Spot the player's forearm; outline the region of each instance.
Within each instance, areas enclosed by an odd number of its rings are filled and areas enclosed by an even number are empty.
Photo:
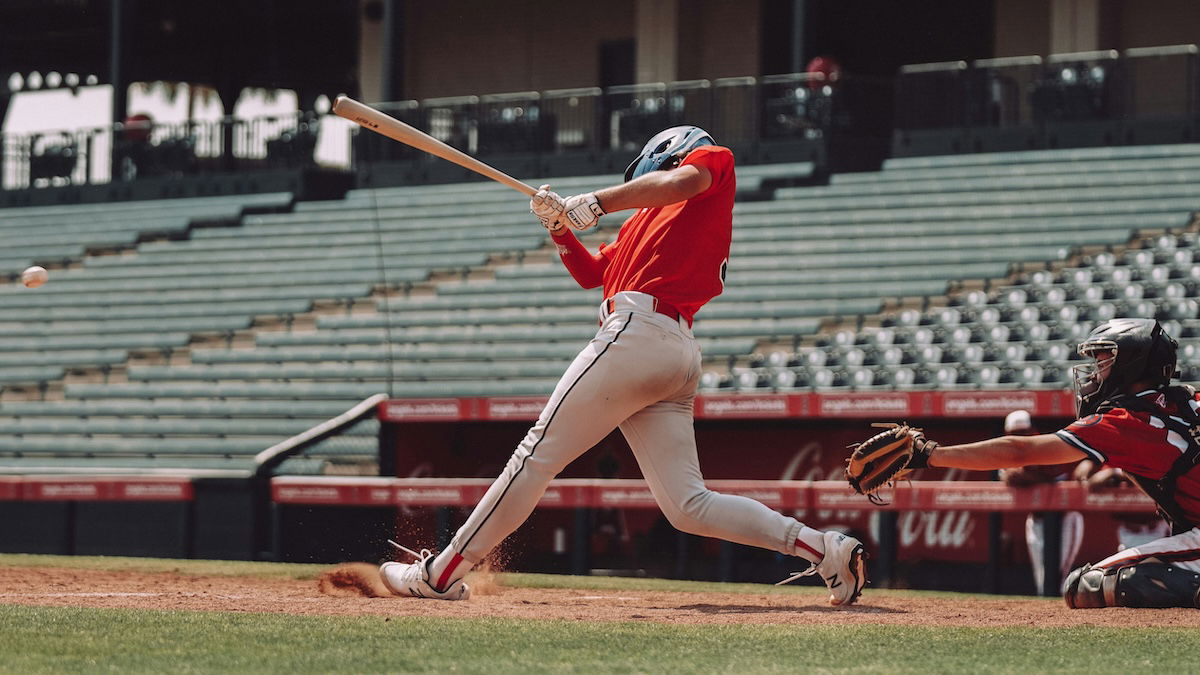
[[[1052,465],[1078,461],[1084,458],[1083,452],[1071,446],[1054,434],[1043,434],[1035,436],[1004,436],[967,444],[937,447],[930,455],[928,463],[930,467],[957,468],[971,470],[989,470],[1036,465]]]
[[[629,182],[596,191],[596,196],[602,208],[609,213],[630,209],[660,207],[686,200],[698,194],[707,188],[711,181],[708,172],[689,165],[678,169],[652,172]]]
[[[1014,437],[1006,436],[968,444],[949,446],[940,446],[934,449],[930,456],[928,463],[930,467],[953,468],[972,470],[989,470],[1024,466],[1030,463],[1023,459],[1023,452],[1019,445],[1013,441]]]
[[[601,285],[603,281],[603,272],[608,261],[604,256],[591,254],[568,227],[564,227],[559,232],[552,235],[553,240],[559,248],[561,260],[568,271],[581,287],[587,289],[594,288]]]

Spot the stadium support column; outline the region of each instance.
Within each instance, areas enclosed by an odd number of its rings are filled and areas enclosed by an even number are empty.
[[[383,0],[384,5],[383,20],[383,30],[381,48],[381,66],[380,101],[394,101],[402,98],[405,64],[403,47],[404,41],[404,0]]]
[[[110,0],[110,24],[109,67],[108,79],[112,87],[112,123],[122,123],[127,116],[128,89],[127,74],[124,68],[132,31],[127,30],[128,22],[134,0]],[[114,179],[121,174],[117,165],[118,155],[114,152],[112,156],[112,175]]]
[[[361,99],[368,102],[380,102],[395,101],[403,98],[405,69],[404,46],[405,8],[404,0],[362,0],[359,27],[358,79]]]
[[[1120,8],[1102,0],[1052,0],[1050,7],[1050,53],[1065,53],[1089,51],[1108,48],[1116,44]]]
[[[680,0],[637,0],[635,14],[635,36],[636,40],[635,73],[637,83],[666,82],[677,80],[679,39],[679,16]]]
[[[790,49],[790,58],[791,72],[798,73],[805,71],[807,61],[805,52],[806,44],[806,0],[792,0],[792,19]]]
[[[7,86],[7,82],[0,82],[0,132],[4,130],[4,123],[8,106],[11,98],[11,94]],[[5,160],[5,148],[4,135],[0,133],[0,189],[3,189],[4,170]]]

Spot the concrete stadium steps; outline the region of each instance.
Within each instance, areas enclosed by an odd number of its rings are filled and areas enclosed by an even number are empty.
[[[139,294],[155,292],[239,289],[269,287],[326,285],[335,287],[356,284],[374,284],[422,281],[429,276],[427,270],[402,267],[381,268],[363,262],[359,259],[341,269],[325,270],[297,270],[297,265],[291,263],[289,271],[264,271],[257,265],[236,265],[223,272],[216,272],[203,265],[195,266],[195,275],[191,268],[142,268],[143,270],[174,271],[175,274],[137,275],[128,270],[122,270],[130,276],[114,277],[98,277],[83,270],[69,270],[55,274],[54,288],[46,287],[46,295],[62,295],[88,293],[118,293],[135,297]]]
[[[268,193],[255,195],[238,195],[219,197],[76,205],[6,208],[0,211],[0,275],[13,277],[30,264],[38,263],[51,265],[70,264],[91,249],[128,248],[144,237],[183,236],[195,221],[212,222],[237,220],[246,210],[282,209],[290,206],[294,197],[289,193]]]
[[[151,457],[109,457],[75,456],[67,457],[40,455],[26,456],[8,456],[0,453],[0,475],[9,474],[43,475],[84,473],[94,475],[133,473],[144,471],[153,471],[188,474],[195,473],[211,475],[248,475],[254,472],[256,466],[252,457],[155,456]],[[323,475],[330,463],[328,459],[320,458],[297,457],[286,460],[278,467],[276,474],[297,475]]]
[[[799,206],[792,210],[781,208],[775,211],[757,205],[753,211],[739,212],[739,223],[750,226],[756,223],[769,224],[824,225],[840,223],[858,224],[879,222],[890,223],[917,221],[928,221],[1023,218],[1041,218],[1075,216],[1132,215],[1178,211],[1181,215],[1188,213],[1197,201],[1193,196],[1175,199],[1121,199],[1109,201],[1082,201],[1066,200],[1046,203],[1026,201],[1008,204],[973,206],[920,206],[902,209],[873,207],[836,212],[808,211]]]
[[[382,238],[371,232],[356,233],[341,235],[262,237],[251,235],[226,239],[200,240],[191,240],[184,242],[161,242],[145,245],[140,252],[149,255],[159,252],[188,255],[193,252],[210,252],[219,253],[226,250],[243,250],[247,248],[298,249],[311,249],[324,247],[365,246],[377,247],[381,239],[384,246],[402,246],[412,254],[431,254],[465,252],[503,252],[507,250],[526,250],[540,248],[546,239],[545,231],[539,232],[527,227],[527,233],[482,239],[479,232],[467,233],[475,236],[457,236],[453,234],[423,242],[410,242],[384,234]]]
[[[402,246],[364,246],[329,247],[307,250],[232,250],[201,253],[172,252],[140,257],[133,260],[103,258],[87,259],[88,270],[102,269],[99,278],[121,277],[132,278],[144,269],[151,278],[195,270],[200,274],[223,274],[254,273],[258,268],[277,271],[281,266],[290,265],[294,269],[298,266],[317,270],[327,268],[344,269],[348,263],[364,267],[378,267],[380,258],[386,270],[423,270],[460,269],[483,264],[489,259],[489,252],[445,253],[440,254],[414,253]]]
[[[558,378],[523,378],[512,380],[448,381],[395,381],[390,388],[377,382],[252,381],[248,382],[183,382],[92,384],[67,384],[64,391],[66,397],[75,399],[110,398],[144,399],[175,398],[271,399],[292,398],[299,400],[325,399],[342,402],[344,411],[360,401],[382,391],[390,391],[393,395],[405,397],[465,397],[547,395],[553,388]]]
[[[845,198],[860,195],[866,197],[922,193],[948,196],[963,192],[976,194],[993,189],[998,191],[1029,190],[1040,196],[1048,196],[1042,192],[1104,187],[1127,189],[1135,186],[1166,187],[1193,181],[1200,170],[1200,156],[1164,161],[1150,160],[1138,162],[1091,164],[1077,163],[1005,166],[1001,169],[991,169],[987,175],[965,175],[962,170],[951,167],[941,169],[907,170],[897,176],[881,173],[868,180],[863,173],[835,175],[829,185],[806,188],[782,188],[776,191],[776,199],[800,199],[821,200]]]
[[[1155,229],[1178,228],[1186,226],[1189,217],[1185,212],[1175,209],[1157,213],[1134,215],[1106,215],[1051,217],[1019,217],[1000,219],[949,221],[924,221],[830,225],[811,225],[800,227],[777,226],[745,228],[732,238],[735,243],[766,241],[825,241],[888,237],[892,238],[990,234],[1000,236],[1034,233],[1086,231],[1090,229]]]
[[[448,361],[465,365],[467,371],[475,370],[476,377],[485,376],[493,367],[502,370],[506,362],[544,360],[569,361],[582,349],[585,343],[565,341],[528,343],[521,342],[492,344],[473,342],[447,343],[373,344],[298,345],[247,349],[192,349],[191,360],[197,364],[268,364],[307,363],[316,379],[321,364],[326,363],[330,369],[342,368],[347,372],[352,372],[352,364],[363,361],[393,363],[397,373],[426,366],[425,362]],[[700,340],[704,351],[727,356],[740,353],[753,346],[753,338],[713,338]],[[561,372],[549,372],[546,376],[557,376]],[[532,372],[540,370],[529,364]],[[305,379],[298,374],[291,379]],[[415,376],[419,376],[419,370],[413,370]],[[510,377],[521,377],[519,372]]]
[[[1194,199],[1198,189],[1193,183],[1181,183],[1174,185],[1138,186],[1130,187],[1108,187],[1036,190],[1018,189],[1009,191],[987,190],[943,194],[923,193],[896,195],[821,198],[781,200],[781,206],[786,205],[787,209],[812,213],[849,209],[896,209],[905,210],[930,207],[951,207],[981,209],[986,207],[1025,206],[1033,202],[1047,206],[1065,204],[1070,205],[1097,201],[1101,202],[1134,201],[1140,205],[1153,207],[1156,202],[1162,202],[1161,211],[1172,207],[1172,200]],[[752,213],[758,210],[747,208],[739,213]],[[906,212],[898,214],[901,220],[909,216]]]
[[[285,299],[278,300],[208,302],[178,305],[164,304],[134,305],[91,305],[60,307],[38,307],[0,308],[0,322],[85,322],[147,320],[147,325],[151,325],[154,319],[181,319],[210,316],[218,316],[246,318],[261,315],[287,315],[308,312],[313,305],[313,301],[305,299]],[[68,335],[55,337],[69,338],[73,336]]]
[[[40,350],[47,340],[62,336],[74,337],[74,339],[95,339],[122,334],[138,335],[145,332],[145,323],[142,318],[127,319],[98,319],[94,321],[53,321],[0,323],[0,346],[27,339],[30,350]],[[156,319],[155,328],[166,333],[188,333],[192,334],[221,333],[232,330],[243,330],[250,327],[253,319],[243,316],[216,316],[185,317]]]
[[[301,359],[295,361],[255,363],[240,360],[235,363],[220,363],[186,366],[129,366],[126,378],[131,382],[166,382],[197,381],[216,382],[242,380],[276,381],[280,380],[361,381],[388,382],[394,380],[414,380],[449,379],[474,380],[485,376],[491,378],[557,378],[569,362],[569,358],[553,358],[493,361],[482,363],[463,360],[439,361],[428,363],[411,362],[402,356],[399,363],[386,360],[322,361],[314,363]]]
[[[994,251],[955,251],[935,261],[921,254],[882,258],[868,267],[850,268],[851,261],[861,256],[844,255],[792,256],[759,256],[730,261],[726,282],[727,288],[745,285],[794,283],[837,283],[845,281],[886,281],[910,279],[927,279],[984,278],[1003,276],[1008,267],[1009,258]],[[494,289],[498,292],[523,292],[527,290],[567,290],[579,287],[561,265],[556,262],[495,267],[495,284],[485,281],[450,281],[439,283],[438,293],[483,292],[487,289]],[[1014,251],[1019,259],[1023,253],[1043,254],[1046,249],[1039,247],[1026,247]]]
[[[0,313],[24,308],[35,314],[52,312],[56,309],[170,305],[174,306],[191,303],[215,304],[265,302],[300,300],[334,299],[364,297],[370,295],[371,287],[367,284],[337,284],[271,287],[267,286],[247,286],[231,288],[188,288],[169,290],[146,287],[136,290],[103,292],[66,290],[55,292],[48,289],[45,293],[14,292],[9,294],[0,289]]]
[[[219,418],[205,417],[129,417],[77,416],[24,416],[0,418],[0,435],[49,436],[63,435],[143,436],[162,438],[177,436],[224,436],[263,437],[258,442],[271,444],[302,432],[325,421],[328,417],[306,417],[302,418],[268,417]],[[348,431],[350,435],[372,437],[378,432],[377,420],[367,420]]]
[[[20,367],[45,366],[70,366],[82,363],[92,366],[98,365],[103,366],[124,363],[128,356],[128,352],[124,350],[66,350],[57,352],[49,351],[0,352],[0,367],[5,369]]]
[[[400,331],[391,331],[384,327],[336,327],[339,317],[319,317],[317,324],[318,330],[290,331],[258,331],[255,343],[260,347],[281,347],[307,345],[382,345],[390,342],[394,345],[417,343],[438,344],[444,343],[565,342],[581,346],[595,334],[595,326],[587,323],[524,325],[448,326],[410,327]],[[821,322],[816,318],[782,319],[766,318],[728,321],[705,319],[696,321],[694,332],[700,340],[721,337],[755,338],[761,336],[808,334],[816,330]]]
[[[343,401],[318,399],[298,400],[291,398],[244,400],[229,400],[210,397],[194,399],[160,397],[153,399],[69,399],[53,401],[41,401],[33,400],[0,402],[0,415],[12,418],[37,417],[108,417],[165,419],[170,418],[181,419],[218,418],[222,420],[269,417],[278,419],[311,418],[329,419],[343,412],[348,408]]]
[[[420,309],[387,302],[390,311],[385,314],[361,314],[340,318],[332,316],[322,320],[344,327],[390,327],[394,329],[416,326],[459,326],[464,327],[534,323],[552,325],[567,324],[594,325],[598,319],[599,297],[594,302],[581,305],[570,303],[560,306],[515,306],[511,305],[466,309]],[[749,320],[814,318],[849,314],[853,315],[875,312],[882,302],[877,292],[872,297],[860,298],[713,303],[704,309],[701,320]]]
[[[922,168],[942,168],[989,167],[1018,164],[1023,165],[1058,164],[1077,162],[1093,162],[1153,159],[1165,160],[1181,157],[1194,157],[1200,154],[1200,143],[1157,145],[1092,147],[1084,148],[1034,150],[1007,152],[892,158],[885,160],[884,172]]]

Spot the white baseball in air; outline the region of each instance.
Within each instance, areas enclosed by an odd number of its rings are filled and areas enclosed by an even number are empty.
[[[48,273],[46,269],[40,266],[35,265],[28,268],[21,274],[22,283],[29,288],[36,288],[46,283],[48,279]]]

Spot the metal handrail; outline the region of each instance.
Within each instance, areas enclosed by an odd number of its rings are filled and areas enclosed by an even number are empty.
[[[958,60],[956,61],[938,62],[919,64],[913,64],[901,66],[898,72],[901,74],[926,73],[933,72],[947,72],[967,69],[969,64],[964,60]]]

